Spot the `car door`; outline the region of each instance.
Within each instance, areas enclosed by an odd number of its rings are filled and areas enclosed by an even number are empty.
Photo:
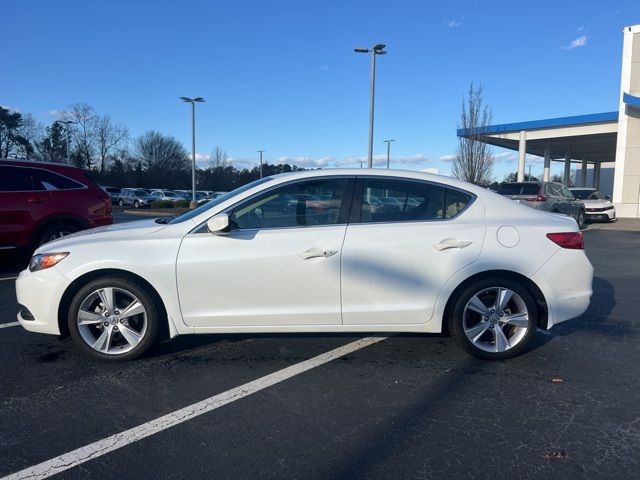
[[[577,200],[573,194],[564,184],[561,188],[561,192],[565,205],[565,213],[577,219],[579,212],[583,207],[582,201]]]
[[[197,327],[249,326],[255,328],[285,325],[333,325],[341,323],[340,300],[340,258],[354,178],[342,176],[309,180],[301,180],[276,187],[244,201],[227,211],[230,221],[230,232],[221,235],[209,233],[205,224],[183,238],[177,260],[177,284],[183,318],[187,324]],[[326,200],[310,200],[301,194],[325,195]],[[297,199],[292,205],[289,200],[293,194]]]
[[[354,202],[342,252],[342,301],[343,323],[347,325],[377,325],[422,324],[430,319],[440,290],[455,272],[477,260],[481,250],[486,228],[483,205],[470,193],[439,184],[418,180],[392,179],[381,177],[359,177],[354,194]],[[402,204],[400,211],[370,208],[381,197],[394,197]]]
[[[33,229],[36,223],[48,213],[50,208],[50,195],[41,183],[37,181],[37,170],[29,167],[18,166],[0,165],[0,249],[10,249],[28,245],[33,239]]]

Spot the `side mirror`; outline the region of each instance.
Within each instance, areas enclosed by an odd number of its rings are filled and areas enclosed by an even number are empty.
[[[207,222],[207,226],[210,233],[216,234],[220,234],[228,232],[230,223],[229,219],[229,215],[225,214],[218,214],[211,218]]]
[[[608,195],[606,195],[605,198],[607,200],[611,200],[611,197]]]

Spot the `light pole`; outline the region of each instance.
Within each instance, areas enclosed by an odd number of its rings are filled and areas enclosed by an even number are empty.
[[[391,168],[390,167],[390,146],[391,142],[396,141],[393,139],[388,139],[390,140],[385,140],[384,143],[387,143],[387,169]]]
[[[61,120],[56,120],[56,123],[64,124],[66,127],[66,164],[70,164],[69,152],[70,134],[69,125],[74,124],[78,123],[77,122],[68,120],[63,121]]]
[[[191,103],[192,107],[192,200],[190,203],[190,208],[197,208],[196,193],[196,147],[195,124],[195,103],[205,102],[204,98],[200,97],[191,98],[185,97],[180,97],[183,101],[187,103]]]
[[[263,176],[263,153],[266,151],[262,150],[258,150],[257,152],[259,153],[259,175],[261,179]]]
[[[531,171],[532,165],[530,165],[532,164],[528,165],[528,173],[529,181],[533,180],[532,179],[531,175]]]
[[[371,54],[370,90],[370,108],[369,131],[368,162],[368,168],[373,168],[373,142],[374,120],[375,85],[375,79],[376,57],[378,55],[383,55],[387,53],[384,49],[386,45],[382,44],[378,44],[369,49],[365,48],[356,48],[353,50],[357,53],[367,53]]]

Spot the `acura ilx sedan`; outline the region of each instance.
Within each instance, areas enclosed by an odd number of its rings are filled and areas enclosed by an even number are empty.
[[[178,217],[119,224],[73,234],[41,246],[16,282],[20,324],[29,331],[72,337],[80,349],[104,360],[125,360],[140,356],[155,342],[183,334],[255,332],[450,332],[467,352],[484,359],[505,359],[525,351],[537,331],[581,315],[590,303],[593,269],[585,255],[582,234],[573,218],[536,211],[483,188],[449,178],[417,172],[345,169],[297,172],[259,179]],[[393,209],[372,208],[382,198],[395,198]]]

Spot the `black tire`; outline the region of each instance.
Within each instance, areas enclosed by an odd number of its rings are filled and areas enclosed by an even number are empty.
[[[137,200],[135,200],[133,205],[135,209],[136,207],[136,209],[139,208],[140,208],[140,202]]]
[[[586,219],[585,211],[583,210],[579,210],[578,215],[577,213],[576,221],[580,230],[582,230],[584,227]]]
[[[478,280],[467,286],[455,296],[449,325],[451,333],[461,346],[469,353],[478,358],[489,360],[503,360],[517,356],[526,350],[535,336],[538,323],[538,311],[535,300],[527,288],[518,282],[507,278],[493,277]],[[528,324],[524,335],[515,346],[501,352],[491,352],[483,350],[467,338],[464,329],[464,316],[467,303],[478,293],[495,287],[506,288],[516,293],[525,303],[528,314]],[[494,328],[502,328],[498,326]]]
[[[81,227],[77,224],[64,221],[60,221],[53,224],[47,227],[38,237],[36,246],[40,246],[48,242],[61,237],[81,230]]]
[[[118,204],[120,207],[124,207],[124,202],[121,198],[118,203]]]
[[[152,345],[155,341],[158,330],[159,316],[158,309],[152,297],[145,288],[133,279],[125,276],[105,276],[92,281],[80,289],[74,296],[69,308],[67,319],[69,331],[72,338],[81,351],[95,358],[110,361],[125,361],[137,358],[144,354]],[[113,353],[109,354],[100,352],[88,345],[81,333],[77,322],[78,312],[84,300],[97,290],[109,287],[121,289],[134,294],[146,310],[146,328],[142,337],[137,345],[125,353]],[[125,337],[121,337],[121,344]]]

